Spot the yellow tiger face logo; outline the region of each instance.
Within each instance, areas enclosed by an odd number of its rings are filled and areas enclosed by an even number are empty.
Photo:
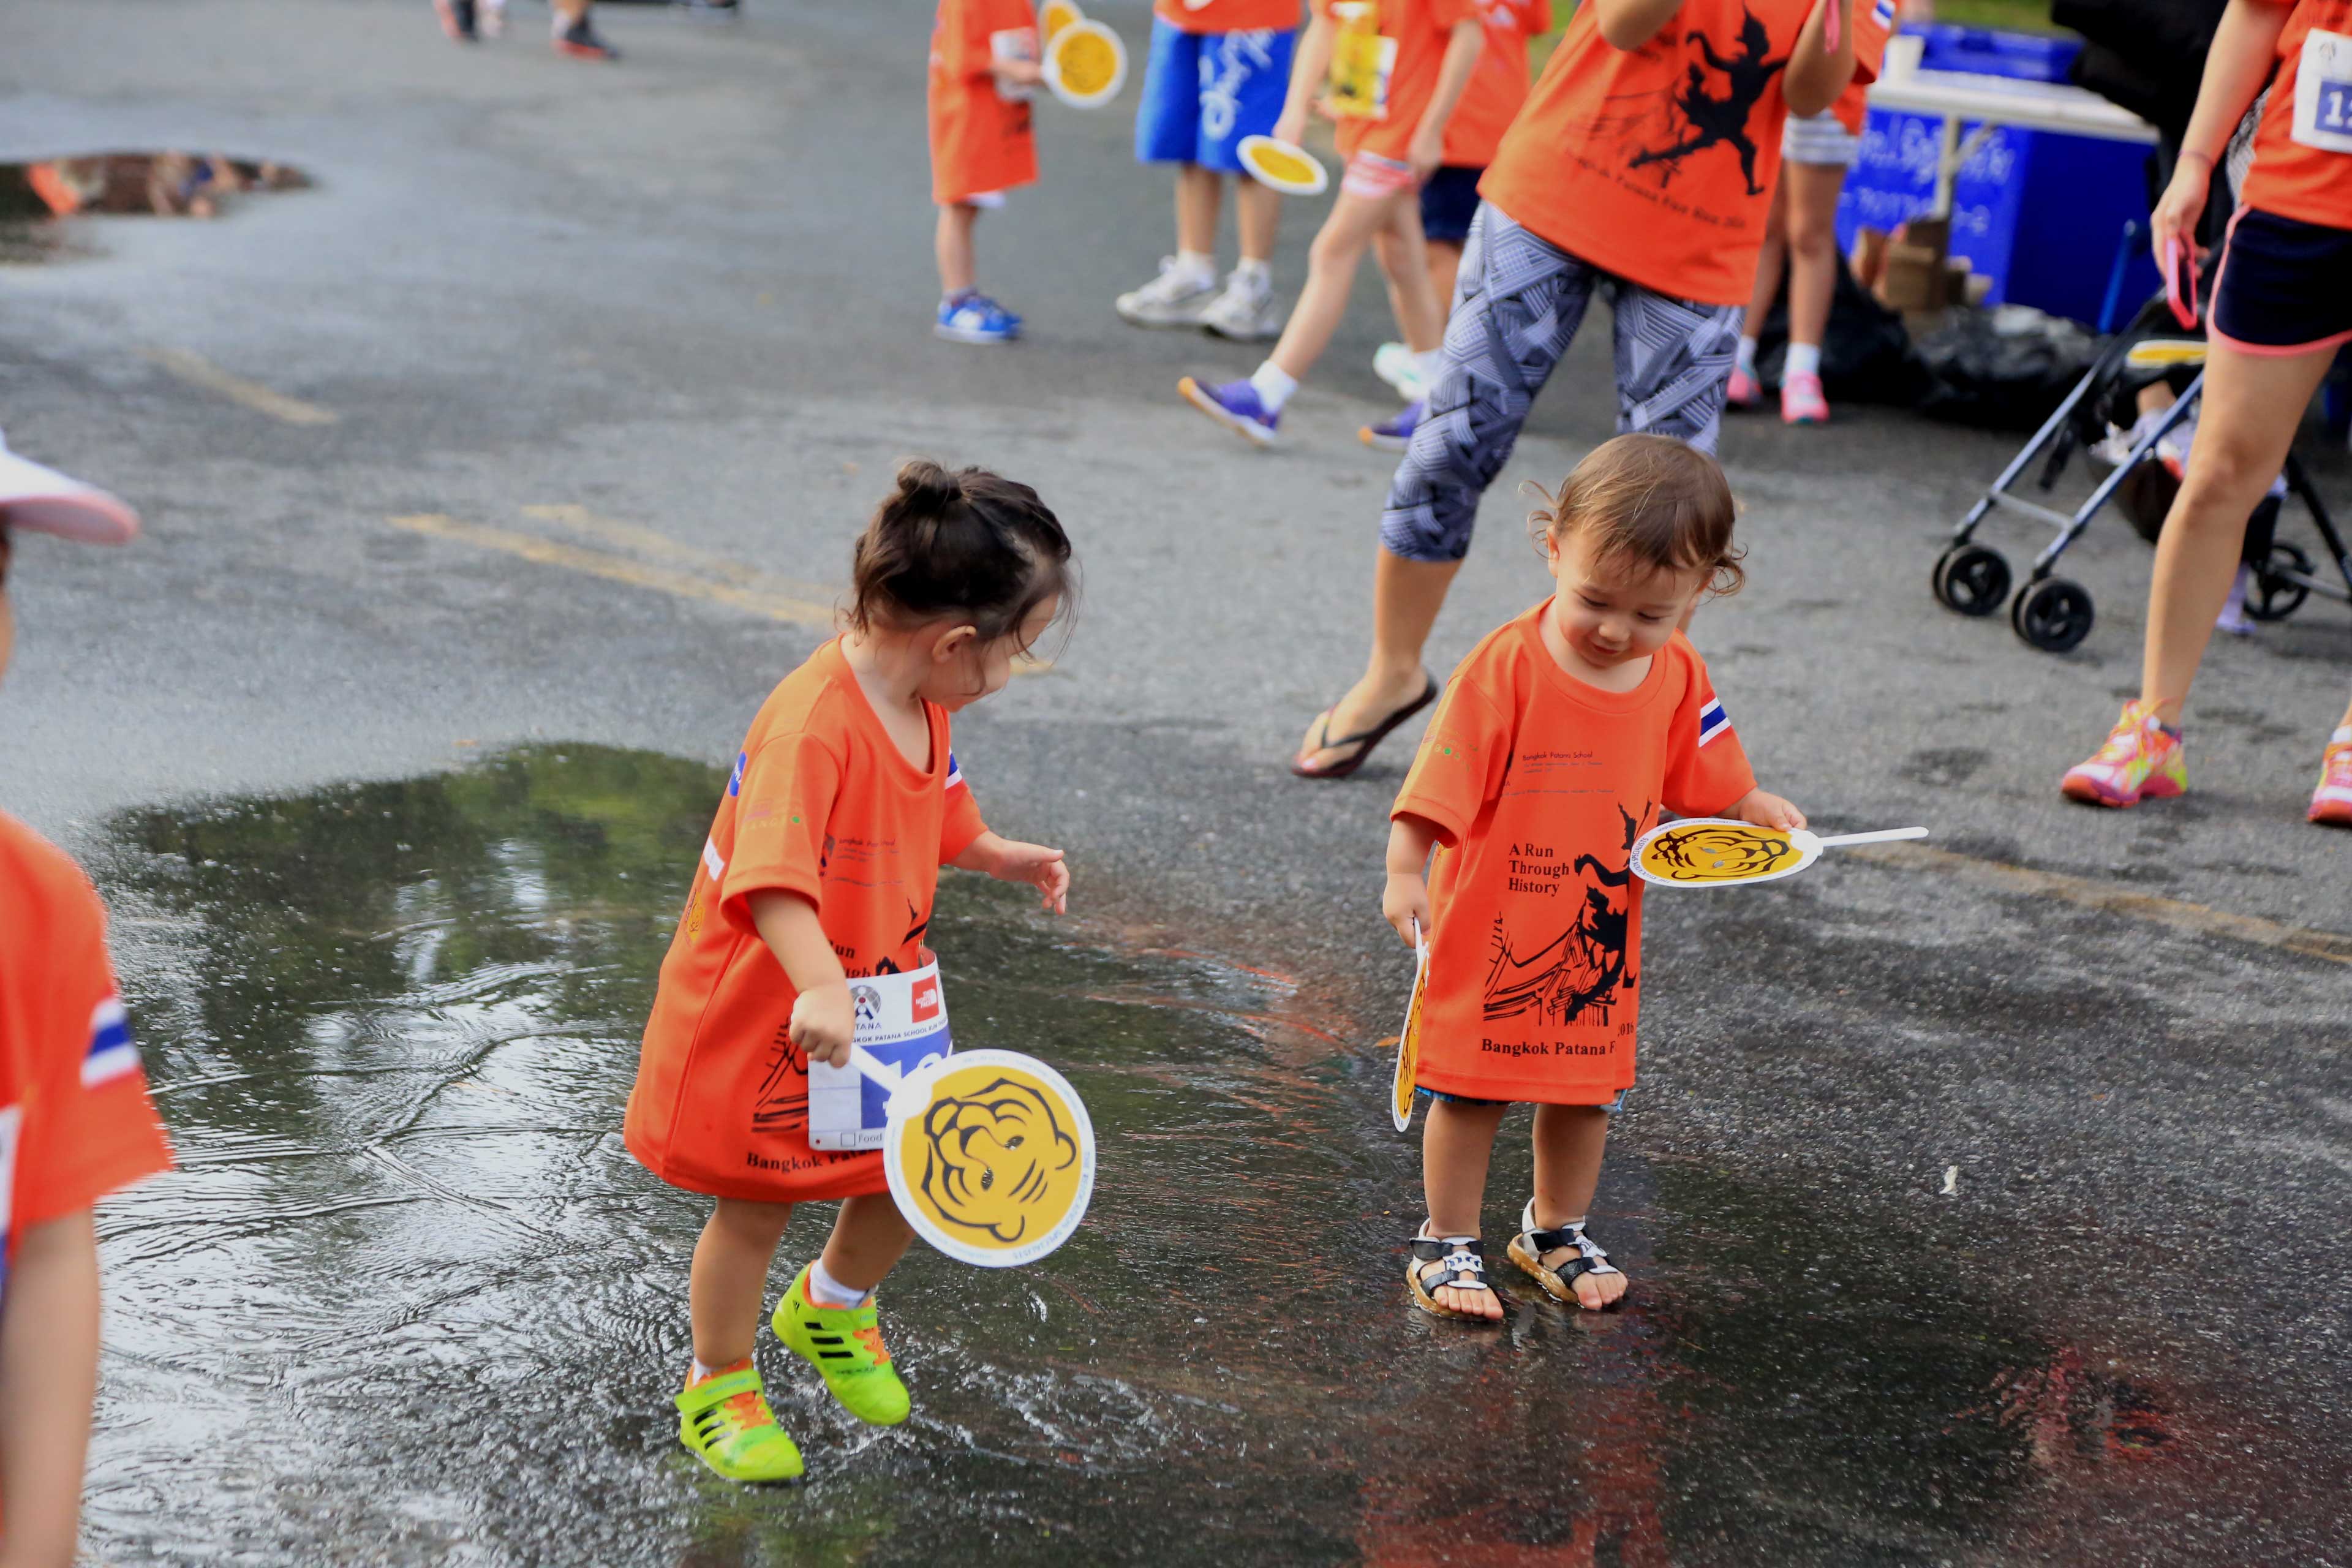
[[[1012,1247],[1054,1228],[1076,1199],[1082,1177],[1081,1152],[1065,1109],[1049,1088],[1018,1070],[990,1067],[945,1077],[903,1148],[912,1193],[929,1216],[977,1247]]]
[[[1785,832],[1745,824],[1698,823],[1661,832],[1643,850],[1640,866],[1646,874],[1666,880],[1689,883],[1736,881],[1757,878],[1792,867],[1801,857]]]

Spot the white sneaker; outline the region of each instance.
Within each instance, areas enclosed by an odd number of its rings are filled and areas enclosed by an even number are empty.
[[[1177,257],[1162,258],[1159,274],[1150,283],[1118,296],[1114,304],[1117,314],[1131,324],[1149,327],[1189,327],[1200,324],[1205,308],[1218,296],[1213,274],[1201,275],[1181,267]]]
[[[1223,290],[1200,313],[1199,323],[1210,332],[1235,342],[1251,342],[1269,340],[1279,336],[1284,319],[1273,295],[1270,283],[1255,279],[1237,270],[1228,275]]]
[[[507,25],[506,7],[502,0],[494,0],[481,7],[478,26],[481,36],[493,38],[504,36]]]
[[[1392,388],[1408,403],[1423,401],[1427,392],[1420,374],[1419,359],[1403,342],[1389,342],[1381,343],[1376,351],[1372,363],[1375,374]]]

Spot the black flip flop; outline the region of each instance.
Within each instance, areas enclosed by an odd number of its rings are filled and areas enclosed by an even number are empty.
[[[1425,689],[1416,700],[1389,716],[1378,725],[1336,741],[1328,739],[1328,729],[1332,710],[1326,710],[1320,719],[1320,738],[1312,750],[1320,751],[1353,746],[1355,752],[1332,766],[1318,769],[1303,768],[1295,758],[1289,769],[1296,777],[1322,780],[1344,779],[1359,770],[1373,750],[1395,729],[1433,703],[1440,693],[1440,685],[1433,678],[1425,676]]]

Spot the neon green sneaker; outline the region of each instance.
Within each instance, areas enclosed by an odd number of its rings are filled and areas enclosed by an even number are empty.
[[[765,1399],[761,1379],[749,1358],[674,1395],[680,1415],[679,1432],[681,1442],[721,1477],[740,1482],[775,1482],[802,1476],[803,1461],[795,1445],[778,1425]]]
[[[848,1412],[868,1424],[886,1426],[901,1423],[910,1411],[909,1394],[893,1367],[878,1330],[877,1309],[872,1299],[861,1308],[830,1309],[815,1306],[807,1293],[809,1269],[804,1266],[773,1314],[771,1323],[782,1343],[817,1368],[831,1392]]]

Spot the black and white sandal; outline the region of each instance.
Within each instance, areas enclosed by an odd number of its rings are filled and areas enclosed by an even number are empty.
[[[1622,1275],[1622,1271],[1607,1261],[1607,1253],[1585,1233],[1583,1221],[1549,1231],[1537,1226],[1531,1198],[1523,1209],[1520,1232],[1511,1239],[1507,1249],[1510,1259],[1553,1297],[1570,1306],[1584,1308],[1573,1289],[1573,1282],[1581,1276]],[[1543,1255],[1564,1247],[1576,1255],[1564,1260],[1557,1269],[1544,1266]]]
[[[1435,1291],[1448,1287],[1465,1291],[1493,1291],[1486,1279],[1482,1239],[1473,1237],[1435,1237],[1429,1235],[1427,1220],[1411,1240],[1412,1258],[1407,1265],[1406,1277],[1412,1298],[1415,1305],[1438,1317],[1485,1322],[1496,1321],[1486,1315],[1443,1306],[1435,1298]]]

